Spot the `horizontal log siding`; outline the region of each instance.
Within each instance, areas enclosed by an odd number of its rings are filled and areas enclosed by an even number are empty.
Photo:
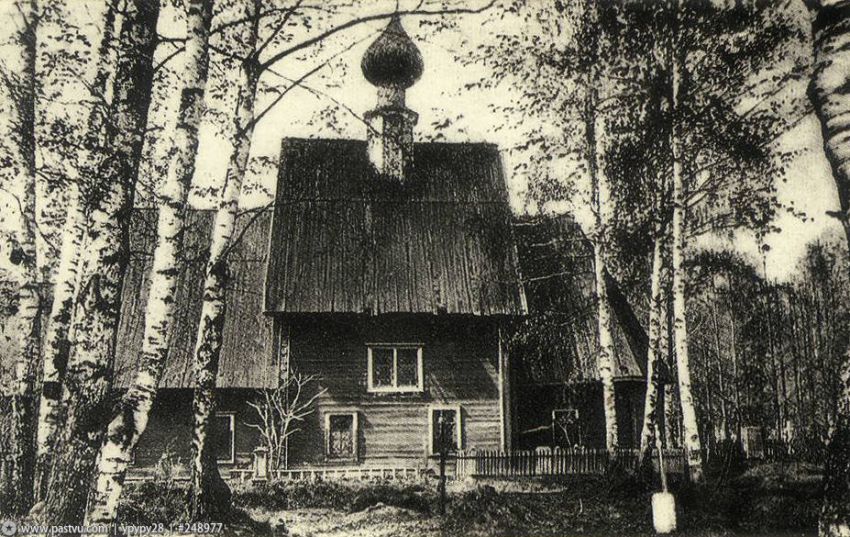
[[[498,380],[498,340],[494,322],[490,320],[458,319],[448,322],[429,316],[419,319],[399,318],[368,321],[310,320],[290,321],[292,365],[297,372],[321,377],[320,385],[328,391],[319,399],[316,410],[292,438],[290,444],[290,461],[292,465],[341,464],[325,459],[324,414],[331,412],[357,411],[359,417],[358,464],[370,466],[423,464],[427,459],[429,406],[434,405],[460,405],[462,414],[462,443],[464,448],[495,449],[500,448],[500,422]],[[372,394],[367,392],[367,343],[423,343],[424,392],[415,394]]]
[[[133,467],[138,470],[152,469],[167,450],[180,460],[178,466],[188,471],[186,465],[189,459],[191,447],[192,417],[192,391],[188,389],[163,389],[158,394],[150,416],[150,424],[141,438],[135,453]],[[222,464],[222,468],[250,466],[254,450],[259,444],[258,433],[244,423],[256,423],[255,411],[246,404],[246,400],[254,395],[254,390],[223,390],[218,393],[219,400],[217,412],[235,412],[235,441],[236,465]]]

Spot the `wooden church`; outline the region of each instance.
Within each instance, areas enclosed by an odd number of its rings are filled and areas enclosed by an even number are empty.
[[[366,140],[283,139],[274,208],[249,218],[230,259],[232,276],[219,380],[220,396],[216,438],[221,463],[245,466],[260,438],[247,424],[258,419],[246,402],[260,388],[271,388],[289,373],[319,378],[314,388],[322,390],[314,409],[289,439],[288,465],[346,465],[423,467],[437,448],[437,423],[448,423],[453,448],[509,449],[512,432],[508,357],[502,331],[505,320],[527,313],[512,230],[505,176],[496,146],[477,143],[413,143],[417,114],[405,106],[405,91],[420,77],[424,65],[419,51],[395,17],[366,51],[361,64],[364,77],[377,87],[377,106],[367,114]],[[140,466],[153,465],[167,446],[183,460],[189,455],[192,341],[200,309],[202,263],[187,262],[177,302],[181,312],[172,332],[168,365],[149,427],[135,457]],[[130,269],[124,291],[118,370],[119,386],[127,384],[139,354],[149,259],[140,255]],[[194,212],[185,251],[201,252],[211,224],[211,213]],[[140,211],[134,225],[134,251],[152,249],[155,214]]]
[[[518,250],[502,162],[496,145],[480,143],[414,143],[417,114],[405,105],[405,92],[423,73],[423,57],[395,17],[361,58],[362,75],[377,88],[377,104],[366,116],[365,140],[284,138],[280,154],[274,207],[241,216],[229,258],[230,280],[218,384],[218,406],[212,438],[223,473],[251,467],[253,453],[263,443],[255,427],[260,418],[250,404],[262,390],[276,389],[290,375],[311,376],[315,403],[289,439],[287,462],[289,468],[427,468],[441,440],[454,449],[504,450],[549,445],[599,447],[605,435],[595,358],[592,285],[585,280],[589,271],[563,265],[550,272],[569,274],[572,295],[549,283],[524,285],[519,274],[541,266],[526,247]],[[165,370],[147,429],[134,455],[136,477],[163,465],[186,469],[190,451],[193,350],[202,301],[205,260],[214,214],[195,209],[188,215],[182,266]],[[115,367],[115,388],[127,389],[139,361],[157,220],[156,210],[138,209],[131,222],[131,259],[125,279]],[[553,295],[568,303],[567,317],[577,319],[561,350],[545,345],[512,345],[518,351],[509,357],[507,340],[521,322],[548,308]],[[617,345],[621,418],[632,423],[642,399],[641,372],[626,344]],[[4,364],[12,355],[0,349]],[[547,323],[530,323],[546,332]],[[563,238],[563,228],[552,231]]]

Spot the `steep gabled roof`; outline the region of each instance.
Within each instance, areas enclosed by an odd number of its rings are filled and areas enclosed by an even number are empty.
[[[379,178],[370,168],[365,141],[286,139],[283,144],[266,282],[265,310],[288,313],[443,313],[485,315],[509,315],[525,313],[524,293],[519,279],[517,255],[510,224],[510,211],[500,157],[495,146],[484,144],[419,143],[414,146],[413,164],[403,184]]]
[[[520,251],[521,267],[528,299],[529,315],[518,324],[512,348],[512,357],[519,363],[517,383],[531,385],[558,384],[598,380],[598,337],[596,297],[592,247],[575,221],[567,215],[554,217],[525,218],[518,221],[515,226]],[[638,359],[633,352],[617,315],[612,315],[612,325],[615,347],[614,379],[641,379],[643,375]]]
[[[278,365],[273,353],[271,321],[264,316],[262,308],[262,291],[271,216],[271,212],[267,210],[239,216],[237,223],[236,241],[229,256],[230,283],[227,290],[227,310],[223,331],[223,339],[217,386],[227,388],[251,388],[272,387],[277,383]],[[168,358],[160,387],[190,387],[194,385],[193,361],[195,341],[201,310],[205,266],[208,256],[214,211],[192,210],[188,215],[183,249],[187,257],[182,261],[177,292],[175,321],[170,330]],[[131,256],[124,283],[116,353],[115,386],[128,387],[137,368],[141,350],[153,252],[156,238],[157,210],[134,210],[130,231]]]

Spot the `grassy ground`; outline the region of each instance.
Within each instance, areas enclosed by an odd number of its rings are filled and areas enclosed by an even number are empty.
[[[228,524],[231,534],[272,534],[272,528],[285,526],[291,535],[315,537],[369,536],[464,537],[624,536],[635,537],[652,535],[650,501],[651,491],[627,476],[615,474],[603,477],[590,477],[548,482],[511,481],[458,483],[451,487],[444,515],[440,513],[434,483],[356,483],[352,482],[280,483],[241,486],[234,489],[235,518]],[[698,537],[723,537],[731,535],[790,536],[814,535],[820,501],[820,475],[812,467],[773,465],[755,468],[734,478],[718,479],[706,485],[673,484],[677,502],[680,534]],[[148,483],[135,487],[127,496],[121,511],[123,521],[140,523],[165,522],[184,517],[185,491],[178,486]]]

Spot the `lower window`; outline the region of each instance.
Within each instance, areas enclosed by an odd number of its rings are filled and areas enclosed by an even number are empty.
[[[209,441],[218,462],[225,463],[233,463],[235,460],[235,417],[234,413],[222,413],[215,414],[212,424]]]
[[[584,445],[583,431],[578,409],[572,408],[565,408],[563,409],[556,409],[552,411],[553,442],[555,446],[564,447],[572,447]]]
[[[430,445],[431,453],[438,453],[443,450],[450,451],[456,451],[462,449],[461,411],[459,406],[436,406],[429,409],[429,427]]]
[[[340,412],[325,414],[325,431],[326,457],[331,460],[357,460],[358,421],[356,412]]]

